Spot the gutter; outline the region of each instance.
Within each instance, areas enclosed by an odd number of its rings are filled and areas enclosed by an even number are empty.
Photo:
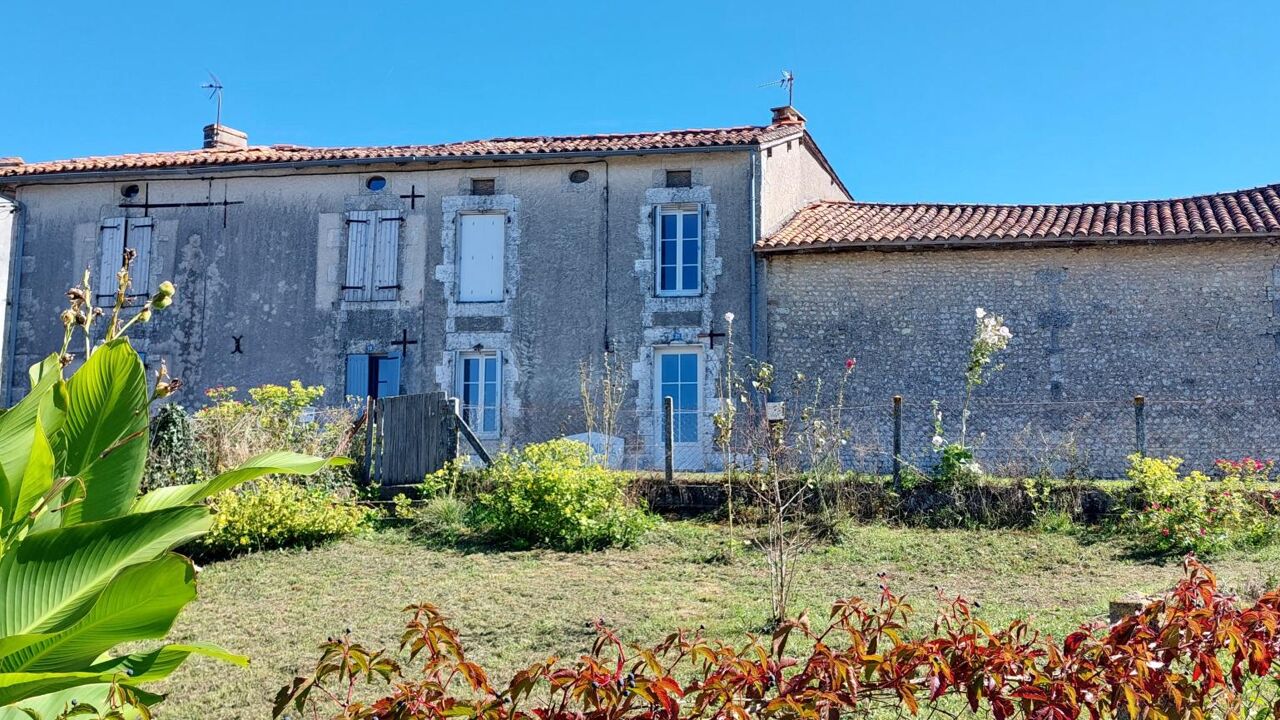
[[[13,403],[14,387],[14,372],[16,360],[17,325],[20,315],[19,311],[21,270],[25,251],[25,230],[27,211],[26,205],[15,197],[9,198],[15,208],[13,226],[16,230],[12,233],[9,259],[7,296],[8,300],[5,309],[5,337],[3,351],[3,375],[5,407],[11,407]]]
[[[163,168],[125,168],[89,171],[75,171],[0,175],[0,183],[14,183],[24,180],[31,184],[46,178],[53,180],[86,180],[164,177],[171,176],[202,176],[212,173],[277,169],[282,170],[348,166],[352,165],[415,164],[498,162],[516,160],[531,161],[534,165],[540,159],[554,160],[562,158],[633,156],[668,154],[748,151],[759,147],[758,142],[749,144],[606,151],[571,151],[540,154],[529,153],[435,156],[407,155],[370,158],[344,158],[317,160],[208,164]]]

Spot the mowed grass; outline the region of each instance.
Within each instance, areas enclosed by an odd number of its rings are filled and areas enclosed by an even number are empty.
[[[185,611],[170,639],[211,641],[252,658],[252,667],[242,669],[197,658],[161,687],[171,698],[158,708],[159,718],[212,720],[269,717],[273,694],[300,669],[314,665],[316,644],[347,629],[371,645],[395,648],[404,619],[403,606],[425,600],[443,607],[461,630],[470,654],[500,679],[527,663],[553,655],[570,658],[587,650],[593,637],[589,622],[601,617],[633,641],[653,642],[674,628],[703,626],[708,635],[732,640],[761,627],[769,613],[767,569],[759,552],[742,546],[726,560],[727,532],[722,526],[669,521],[639,548],[583,554],[551,552],[467,552],[426,548],[400,532],[384,531],[314,550],[264,553],[206,566],[200,576],[200,598]],[[1177,563],[1155,564],[1129,560],[1122,545],[1083,536],[997,531],[940,531],[869,526],[848,528],[836,544],[813,549],[800,563],[793,612],[807,607],[822,617],[833,599],[847,595],[876,596],[881,571],[895,590],[908,595],[922,623],[930,622],[938,594],[960,594],[981,602],[981,616],[998,624],[1029,616],[1042,628],[1057,635],[1106,613],[1107,601],[1137,592],[1152,593],[1168,588],[1181,573]],[[1280,550],[1220,558],[1212,564],[1227,587],[1244,588],[1274,580],[1280,569]]]

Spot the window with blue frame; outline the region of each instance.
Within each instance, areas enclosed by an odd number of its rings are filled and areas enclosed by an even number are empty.
[[[697,205],[671,205],[660,207],[657,212],[655,261],[657,294],[669,296],[699,295],[702,289],[701,282],[701,207]]]
[[[671,397],[673,404],[673,433],[675,442],[689,444],[698,442],[698,421],[700,413],[699,367],[700,357],[696,350],[662,351],[658,356],[659,385],[658,402],[660,412],[664,397]]]
[[[496,437],[500,435],[501,405],[501,366],[499,354],[493,351],[461,353],[457,365],[457,394],[460,399],[463,419],[479,437]]]
[[[351,354],[347,356],[345,394],[350,397],[388,397],[400,394],[400,376],[401,356],[398,352],[384,354]]]

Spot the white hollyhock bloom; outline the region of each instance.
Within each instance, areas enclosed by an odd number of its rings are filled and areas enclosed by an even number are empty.
[[[981,319],[986,316],[986,312],[983,308],[979,307],[975,309],[976,318]]]
[[[730,324],[734,321],[735,315],[731,312],[726,312],[724,315],[724,319],[726,323],[730,323]]]
[[[932,443],[934,447],[939,448],[943,446],[944,442],[943,438],[937,434],[932,437]]]

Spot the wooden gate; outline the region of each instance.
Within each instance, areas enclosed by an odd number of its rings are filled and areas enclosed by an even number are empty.
[[[451,399],[443,392],[375,398],[370,404],[365,472],[369,481],[379,483],[384,496],[390,497],[410,486],[420,485],[426,474],[437,471],[448,461],[457,456],[458,444],[458,431]]]

